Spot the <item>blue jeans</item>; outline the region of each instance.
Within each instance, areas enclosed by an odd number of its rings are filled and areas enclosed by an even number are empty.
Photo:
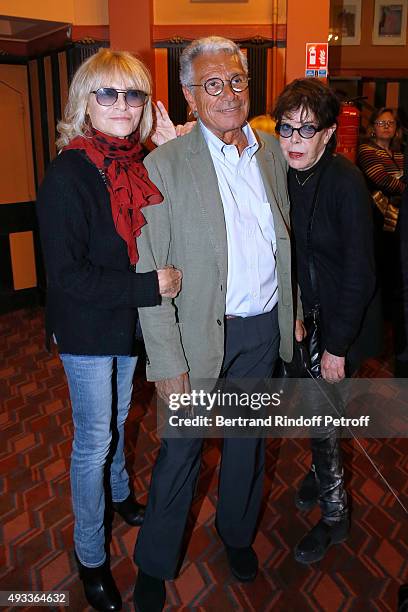
[[[60,354],[68,381],[74,425],[74,436],[71,460],[71,484],[73,511],[75,519],[74,538],[76,553],[82,564],[88,567],[96,567],[102,565],[106,559],[105,544],[104,516],[105,508],[104,474],[108,453],[111,452],[110,477],[112,500],[118,502],[125,500],[129,495],[129,477],[125,467],[124,444],[124,426],[129,410],[132,392],[133,378],[137,357],[121,356],[95,356]],[[112,445],[112,429],[114,433],[114,440]]]

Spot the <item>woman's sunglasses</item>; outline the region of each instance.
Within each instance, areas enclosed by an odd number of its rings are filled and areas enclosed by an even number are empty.
[[[276,132],[283,138],[290,138],[295,130],[304,139],[309,139],[313,138],[316,133],[323,129],[308,123],[304,124],[298,128],[296,128],[286,123],[282,123],[278,122],[275,128]]]
[[[144,105],[148,97],[147,93],[136,89],[118,90],[114,88],[103,87],[91,92],[91,93],[95,94],[96,100],[99,105],[107,107],[115,104],[118,99],[119,94],[124,94],[124,98],[127,105],[134,108],[139,107]]]

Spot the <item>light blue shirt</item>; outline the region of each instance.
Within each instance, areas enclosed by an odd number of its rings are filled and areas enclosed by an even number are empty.
[[[258,315],[272,310],[278,300],[278,290],[276,270],[276,239],[272,213],[269,205],[255,154],[259,145],[251,128],[248,123],[242,128],[249,142],[240,157],[236,146],[226,144],[217,137],[200,122],[200,126],[209,149],[218,179],[218,185],[222,201],[226,225],[228,252],[228,264],[226,306],[226,314],[245,317]]]

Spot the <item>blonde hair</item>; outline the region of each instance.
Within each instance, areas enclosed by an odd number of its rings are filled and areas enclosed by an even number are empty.
[[[252,128],[263,131],[277,137],[277,134],[275,130],[276,122],[269,113],[265,115],[259,115],[251,119],[249,122]]]
[[[56,144],[59,150],[77,136],[89,136],[90,123],[86,111],[90,93],[101,87],[108,87],[114,78],[120,78],[129,86],[143,91],[148,94],[139,126],[140,132],[140,138],[142,142],[147,138],[152,128],[152,104],[151,100],[152,86],[152,79],[149,71],[142,61],[134,57],[131,53],[124,51],[114,51],[110,49],[103,48],[87,59],[77,70],[70,85],[68,99],[64,112],[63,119],[57,123],[57,130],[59,134]]]

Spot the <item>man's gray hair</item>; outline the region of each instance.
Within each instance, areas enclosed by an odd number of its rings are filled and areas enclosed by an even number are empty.
[[[180,57],[180,81],[182,86],[188,86],[193,83],[194,76],[192,64],[195,58],[204,54],[214,54],[220,52],[232,55],[237,55],[241,62],[244,72],[248,75],[248,65],[247,58],[236,43],[229,39],[217,36],[210,36],[194,40],[184,49]]]

